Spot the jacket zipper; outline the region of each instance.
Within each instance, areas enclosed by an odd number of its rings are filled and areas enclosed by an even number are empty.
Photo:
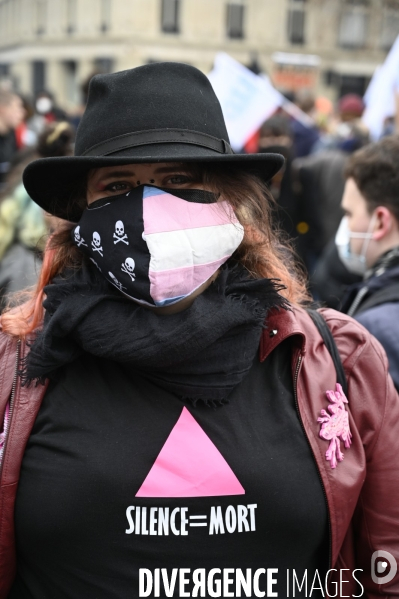
[[[6,429],[4,432],[4,443],[3,447],[2,460],[0,466],[0,480],[1,478],[6,450],[8,435],[10,429],[16,391],[18,375],[18,369],[20,357],[21,345],[21,341],[22,340],[18,339],[16,351],[16,358],[14,374],[11,393],[9,403],[9,415]]]
[[[366,286],[359,290],[353,302],[347,312],[348,317],[349,316],[353,316],[363,299],[367,294],[369,290],[370,289]]]
[[[297,392],[297,385],[299,373],[302,361],[302,356],[300,355],[297,362],[296,367],[294,378],[294,397],[296,408],[301,425],[315,461],[317,471],[325,499],[327,510],[329,530],[329,569],[333,568],[332,561],[332,531],[331,520],[327,495],[322,477],[321,476],[318,464],[316,459],[303,423],[299,408]]]

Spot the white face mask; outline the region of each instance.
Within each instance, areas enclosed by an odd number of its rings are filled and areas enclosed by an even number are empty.
[[[47,114],[52,108],[52,101],[47,97],[41,97],[37,99],[36,104],[36,109],[39,114]]]
[[[339,256],[341,260],[349,272],[360,275],[364,275],[367,270],[366,255],[369,244],[373,236],[373,230],[376,220],[376,215],[374,214],[370,221],[370,222],[367,232],[353,232],[349,229],[347,217],[343,217],[336,234],[335,241]],[[351,238],[365,239],[364,240],[360,254],[353,253],[350,246]]]

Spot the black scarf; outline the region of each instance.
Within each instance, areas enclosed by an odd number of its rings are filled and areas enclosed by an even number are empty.
[[[43,329],[33,341],[24,370],[25,381],[42,380],[64,365],[72,362],[84,352],[125,364],[158,385],[194,402],[200,399],[207,403],[223,403],[231,391],[249,371],[259,345],[260,336],[267,312],[271,307],[288,308],[288,303],[278,292],[283,288],[271,279],[251,279],[244,268],[237,264],[233,268],[227,264],[223,267],[217,279],[185,311],[172,315],[160,315],[139,305],[128,299],[112,286],[92,267],[84,265],[82,269],[68,272],[55,278],[45,289],[46,298],[43,305],[46,310]]]

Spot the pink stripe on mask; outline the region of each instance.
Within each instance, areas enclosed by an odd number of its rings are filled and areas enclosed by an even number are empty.
[[[210,204],[204,204],[189,202],[166,193],[143,198],[143,205],[144,234],[158,233],[165,232],[211,226],[222,225],[229,223],[237,223],[238,221],[230,204],[226,201]]]
[[[149,271],[150,287],[150,294],[155,302],[162,302],[166,299],[173,298],[177,296],[186,296],[190,294],[211,277],[216,271],[230,256],[227,256],[210,263],[201,265],[194,265],[182,268],[158,272]]]

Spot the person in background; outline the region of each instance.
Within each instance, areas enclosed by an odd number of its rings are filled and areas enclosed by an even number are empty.
[[[15,130],[18,150],[22,150],[26,148],[32,148],[36,146],[38,139],[37,133],[31,128],[31,121],[35,114],[35,111],[32,103],[27,96],[21,96],[22,103],[24,108],[25,114],[24,118],[19,125]]]
[[[339,99],[336,109],[336,114],[330,119],[328,128],[320,135],[320,139],[315,144],[312,149],[312,154],[316,154],[324,150],[333,149],[339,149],[344,151],[350,153],[359,149],[359,134],[362,130],[366,135],[368,132],[361,120],[365,107],[364,103],[361,97],[355,94],[348,94]]]
[[[4,187],[6,178],[12,161],[18,150],[16,135],[15,131],[24,118],[24,110],[21,98],[16,94],[10,91],[0,89],[0,192]]]
[[[368,132],[359,119],[364,109],[363,99],[354,95],[343,96],[338,104],[336,121],[330,120],[330,130],[319,137],[312,146],[310,155],[301,154],[293,163],[293,179],[298,190],[298,195],[302,198],[301,203],[309,208],[310,219],[304,219],[306,227],[302,233],[304,245],[306,249],[305,263],[312,279],[313,292],[317,299],[327,300],[329,307],[338,307],[332,298],[339,291],[334,283],[334,289],[328,289],[328,295],[324,295],[327,288],[318,278],[323,278],[325,271],[324,260],[333,258],[335,264],[338,262],[333,242],[334,236],[342,216],[340,205],[344,184],[343,172],[348,155],[369,141]],[[332,250],[327,250],[327,256],[322,256],[330,241],[332,245]],[[319,270],[318,265],[319,259],[323,259],[323,267]],[[340,273],[338,285],[340,289]]]
[[[40,115],[44,116],[47,123],[57,121],[61,121],[66,120],[66,112],[57,106],[55,102],[54,96],[51,92],[47,91],[42,91],[37,95],[35,103],[36,112]]]
[[[339,100],[338,105],[338,110],[341,122],[351,122],[361,118],[365,108],[365,105],[360,95],[354,94],[346,94]]]
[[[35,113],[30,121],[30,128],[39,136],[44,130],[46,124],[59,121],[59,122],[68,120],[66,112],[57,106],[53,95],[51,92],[44,90],[37,95],[35,99]]]
[[[274,115],[264,122],[259,133],[258,152],[263,153],[273,152],[282,154],[286,160],[284,166],[280,171],[274,175],[269,184],[269,188],[278,205],[279,221],[283,230],[287,232],[289,236],[295,237],[295,228],[297,217],[297,207],[291,184],[292,140],[289,118],[281,113]]]
[[[279,153],[285,157],[285,163],[282,169],[276,173],[269,183],[269,188],[277,204],[277,219],[278,225],[286,234],[287,239],[292,239],[297,254],[302,263],[306,263],[307,249],[306,244],[307,238],[305,234],[309,227],[308,223],[313,216],[307,211],[307,206],[301,201],[302,197],[298,197],[292,179],[293,143],[290,119],[285,113],[281,112],[274,115],[264,122],[259,132],[258,153],[265,153],[269,152]]]
[[[399,137],[392,136],[365,147],[352,155],[345,170],[346,182],[342,205],[345,215],[337,233],[336,242],[341,259],[350,271],[363,276],[363,280],[350,289],[343,306],[342,310],[365,326],[382,344],[388,356],[390,372],[396,387],[399,391],[399,194]]]
[[[347,286],[359,280],[356,276],[346,270],[345,266],[339,261],[334,242],[334,238],[343,214],[340,206],[345,184],[344,171],[346,163],[353,149],[357,149],[369,143],[369,134],[360,121],[345,124],[347,136],[341,139],[341,145],[332,146],[302,159],[298,159],[293,162],[293,176],[299,189],[299,194],[304,205],[308,206],[308,212],[312,215],[306,235],[309,250],[306,263],[310,274],[312,292],[315,298],[324,302],[330,307],[337,309]]]
[[[329,130],[331,120],[334,112],[334,106],[331,100],[324,96],[319,96],[315,98],[314,119],[319,130],[321,134],[325,133]]]
[[[66,156],[72,154],[72,143],[74,136],[74,130],[67,122],[49,124],[39,138],[36,148],[25,151],[9,173],[7,186],[0,198],[0,309],[4,308],[10,295],[36,283],[38,271],[37,260],[45,244],[48,230],[52,231],[59,227],[59,222],[55,221],[55,217],[46,216],[38,205],[31,200],[22,182],[22,173],[24,169],[31,161],[41,157]]]
[[[291,128],[293,140],[293,155],[298,158],[308,156],[313,150],[313,148],[320,138],[320,133],[316,123],[312,126],[307,126],[298,120],[292,118],[291,123]],[[295,103],[306,115],[313,116],[315,109],[315,99],[312,93],[308,90],[300,90],[295,97]]]
[[[380,138],[382,138],[396,134],[396,130],[395,117],[393,116],[390,117],[387,117],[384,119],[383,128]]]

